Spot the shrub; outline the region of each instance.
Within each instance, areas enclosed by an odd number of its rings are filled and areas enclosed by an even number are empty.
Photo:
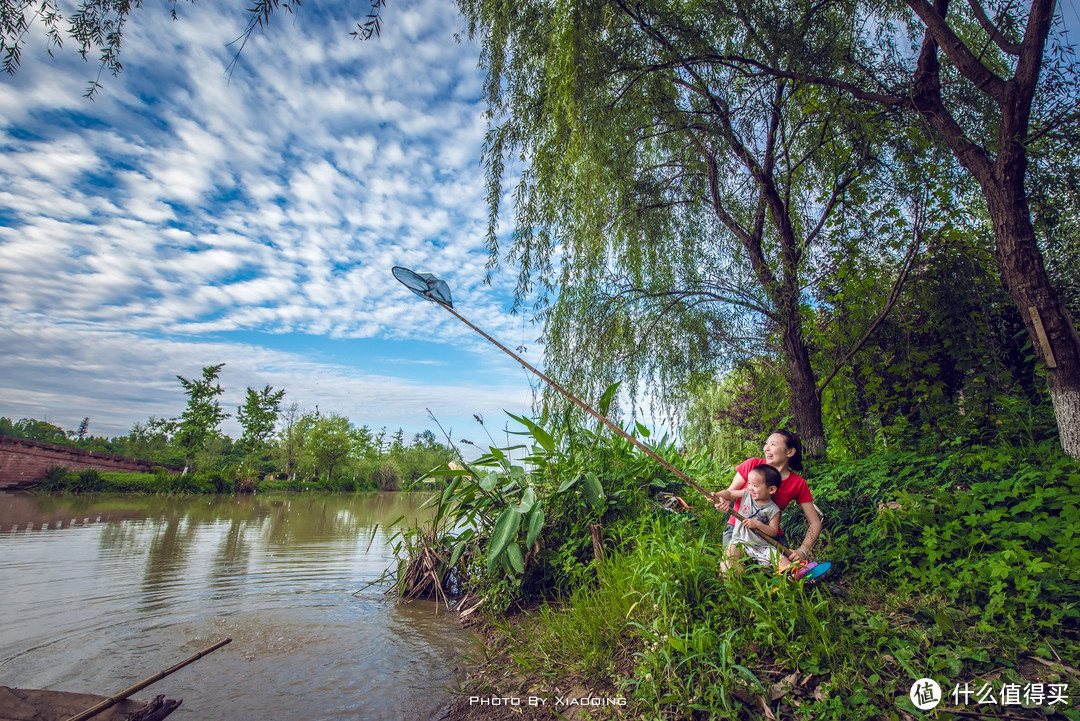
[[[381,491],[400,491],[402,478],[400,469],[395,461],[388,459],[383,462],[377,467],[372,475],[372,479]]]
[[[1053,627],[1061,623],[1074,625],[1080,622],[1080,549],[1074,540],[1080,536],[1080,472],[1072,460],[1062,456],[1041,465],[1013,457],[1007,449],[952,458],[969,471],[960,477],[970,482],[970,487],[950,485],[924,497],[901,491],[896,496],[899,508],[885,508],[871,525],[864,541],[857,545],[867,557],[864,574],[871,574],[887,565],[900,567],[895,579],[900,587],[918,591],[941,590],[975,611],[983,630],[999,624],[1010,628]]]
[[[36,483],[35,487],[39,490],[47,492],[58,492],[68,490],[68,477],[70,472],[65,466],[50,466],[40,480]]]

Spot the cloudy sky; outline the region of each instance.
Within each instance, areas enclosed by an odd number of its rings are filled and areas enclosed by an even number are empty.
[[[525,316],[509,314],[512,273],[501,272],[485,287],[485,191],[480,157],[485,127],[477,46],[454,40],[464,25],[448,0],[394,0],[384,12],[382,38],[363,42],[348,36],[357,20],[342,1],[305,5],[294,16],[283,13],[248,43],[232,76],[225,74],[246,21],[243,3],[176,4],[180,22],[171,20],[169,3],[152,0],[135,13],[125,34],[120,77],[106,77],[94,102],[82,97],[97,70],[68,47],[49,58],[42,35],[28,40],[18,74],[0,77],[0,416],[40,418],[72,430],[88,415],[93,435],[123,435],[136,421],[180,415],[186,400],[176,376],[197,377],[204,366],[223,362],[224,405],[235,414],[247,386],[285,388],[285,402],[347,415],[356,423],[417,431],[431,427],[427,407],[458,437],[484,438],[471,414],[479,413],[502,428],[505,410],[527,414],[532,402],[531,376],[442,309],[414,297],[389,274],[395,264],[436,272],[450,283],[459,312],[511,347],[527,346],[526,359],[539,362],[538,329]],[[240,430],[233,417],[222,428],[236,438]]]

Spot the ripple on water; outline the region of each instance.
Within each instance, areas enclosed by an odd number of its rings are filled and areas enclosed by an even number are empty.
[[[76,509],[54,507],[64,502],[46,498],[32,520],[23,501],[18,525],[4,516],[7,506],[0,498],[0,588],[4,589],[5,612],[0,619],[0,684],[111,694],[228,636],[234,642],[145,690],[185,699],[173,718],[218,719],[252,716],[265,719],[427,719],[446,703],[445,688],[456,685],[461,653],[471,650],[470,636],[430,604],[394,605],[383,600],[378,586],[353,594],[394,562],[383,523],[413,512],[420,501],[405,494],[374,495],[209,502],[204,499],[145,499],[124,499],[122,512],[111,507],[118,499],[68,501],[86,504]],[[106,519],[55,528],[54,516]],[[43,530],[9,532],[32,523]]]

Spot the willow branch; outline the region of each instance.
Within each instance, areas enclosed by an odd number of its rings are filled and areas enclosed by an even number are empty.
[[[827,377],[817,385],[816,392],[819,397],[827,385],[861,348],[885,319],[895,304],[908,275],[913,265],[916,254],[921,244],[922,236],[917,226],[914,239],[908,250],[902,263],[897,279],[893,285],[884,308],[860,339],[836,365]]]

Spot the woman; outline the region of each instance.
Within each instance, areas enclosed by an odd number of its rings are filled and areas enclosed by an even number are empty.
[[[748,472],[758,465],[767,464],[779,471],[782,481],[781,487],[772,498],[782,511],[794,500],[798,502],[807,519],[808,525],[806,534],[800,546],[792,548],[787,558],[792,561],[808,561],[809,554],[820,534],[822,523],[806,481],[794,472],[802,469],[801,444],[795,435],[785,430],[778,430],[770,434],[763,448],[764,458],[750,458],[738,466],[733,480],[728,490],[739,491],[746,485]],[[733,503],[714,494],[712,498],[716,509],[727,512]],[[736,519],[732,516],[723,537],[725,546],[729,543]],[[776,539],[787,546],[782,530]],[[737,500],[735,509],[739,510]]]

